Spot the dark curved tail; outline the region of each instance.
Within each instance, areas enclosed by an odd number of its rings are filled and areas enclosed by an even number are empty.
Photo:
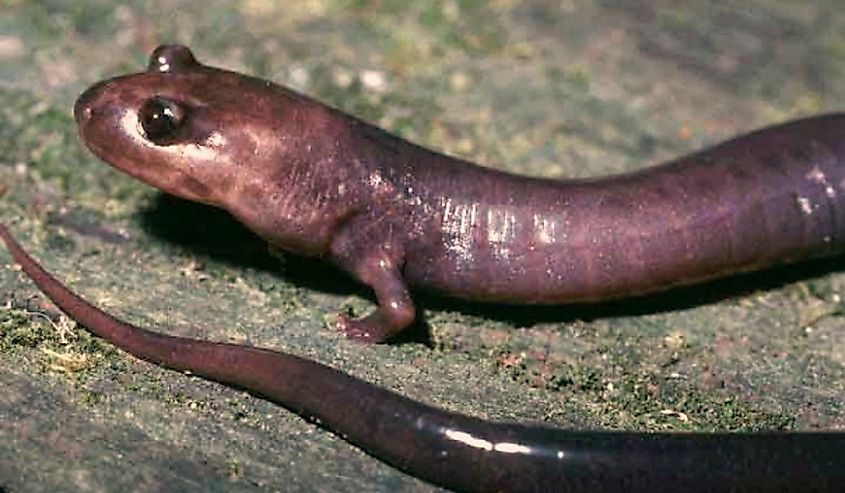
[[[572,431],[525,425],[489,422],[432,408],[309,360],[269,350],[160,334],[122,322],[81,299],[39,266],[13,239],[6,228],[0,223],[0,238],[33,282],[67,314],[90,331],[135,356],[166,367],[187,371],[264,397],[304,416],[314,418],[325,428],[376,457],[408,473],[444,487],[464,491],[560,491],[579,492],[612,491],[720,491],[843,491],[845,487],[845,433],[673,434],[653,434],[620,432]]]

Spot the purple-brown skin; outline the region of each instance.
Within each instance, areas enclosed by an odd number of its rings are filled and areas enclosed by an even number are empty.
[[[382,342],[411,324],[416,316],[408,285],[473,300],[527,303],[562,303],[603,300],[654,291],[783,262],[842,252],[845,236],[845,115],[829,115],[793,122],[755,132],[673,162],[624,175],[584,180],[551,180],[525,177],[485,168],[424,149],[313,100],[266,81],[202,65],[184,46],[162,46],[153,53],[148,71],[104,81],[87,90],[76,103],[75,114],[81,136],[90,150],[109,164],[167,193],[224,208],[276,248],[328,259],[374,290],[379,308],[362,320],[341,319],[340,326],[349,336]]]
[[[277,403],[317,423],[375,457],[414,476],[456,491],[499,492],[659,492],[794,491],[841,492],[845,479],[845,433],[785,433],[657,434],[626,432],[575,431],[510,423],[495,423],[444,411],[416,402],[313,361],[265,349],[165,335],[127,324],[92,306],[58,282],[21,249],[4,226],[0,224],[0,238],[31,280],[64,311],[93,333],[137,357],[165,367],[187,372],[244,390]]]
[[[673,162],[630,174],[592,180],[556,181],[521,177],[480,167],[423,149],[322,104],[265,81],[201,65],[184,46],[162,46],[153,53],[148,71],[105,81],[84,92],[74,108],[81,135],[90,149],[110,164],[166,192],[225,208],[275,247],[329,259],[375,290],[380,308],[361,321],[341,321],[348,335],[380,342],[406,327],[415,318],[407,284],[470,299],[533,303],[592,301],[643,293],[779,263],[842,252],[845,233],[845,115],[830,115],[793,122],[753,133]],[[580,432],[483,421],[427,407],[310,361],[266,350],[166,336],[125,324],[85,303],[38,267],[0,227],[0,236],[31,278],[69,315],[97,334],[138,357],[244,389],[306,415],[380,459],[414,475],[449,488],[473,491],[730,491],[839,490],[845,480],[845,433],[675,434]]]

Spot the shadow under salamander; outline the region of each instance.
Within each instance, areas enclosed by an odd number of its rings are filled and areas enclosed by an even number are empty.
[[[564,322],[649,314],[679,310],[719,301],[757,291],[768,290],[842,269],[844,256],[812,260],[749,273],[744,273],[692,286],[676,288],[663,292],[600,303],[556,305],[495,305],[456,299],[434,293],[415,293],[414,298],[421,309],[450,310],[507,322],[519,327],[525,327],[544,322]],[[265,243],[223,210],[161,194],[152,207],[142,212],[142,225],[152,235],[172,244],[179,245],[232,265],[255,268],[279,274],[292,283],[312,290],[341,295],[355,294],[374,299],[369,290],[327,262],[285,254],[290,261],[281,262],[270,253]],[[393,342],[428,342],[427,331],[422,320],[414,329]]]

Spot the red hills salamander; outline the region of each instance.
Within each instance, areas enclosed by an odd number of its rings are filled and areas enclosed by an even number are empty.
[[[379,308],[361,320],[341,319],[341,328],[351,337],[381,342],[409,325],[416,317],[408,285],[475,300],[532,303],[596,301],[649,292],[785,262],[842,253],[845,242],[845,115],[825,115],[762,129],[666,164],[612,177],[563,181],[522,177],[482,167],[424,149],[320,103],[270,82],[199,64],[187,47],[171,45],[155,49],[147,71],[100,82],[81,95],[74,109],[80,133],[88,148],[109,164],[165,192],[224,208],[275,247],[329,260],[374,290]],[[43,271],[1,228],[0,236],[34,282],[76,321],[137,357],[244,389],[305,415],[376,457],[426,481],[461,491],[841,491],[845,486],[845,433],[661,434],[564,430],[516,424],[492,423],[431,408],[307,360],[268,350],[168,336],[125,324],[87,304]]]

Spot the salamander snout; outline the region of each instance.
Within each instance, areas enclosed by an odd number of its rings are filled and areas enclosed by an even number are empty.
[[[93,103],[103,91],[104,86],[110,81],[102,81],[87,89],[79,96],[74,105],[73,111],[75,120],[78,126],[81,126],[91,119],[93,111]]]
[[[84,98],[85,94],[84,94],[79,98],[78,98],[74,105],[73,111],[74,117],[78,125],[82,124],[89,119],[91,115],[91,111],[87,98]]]

